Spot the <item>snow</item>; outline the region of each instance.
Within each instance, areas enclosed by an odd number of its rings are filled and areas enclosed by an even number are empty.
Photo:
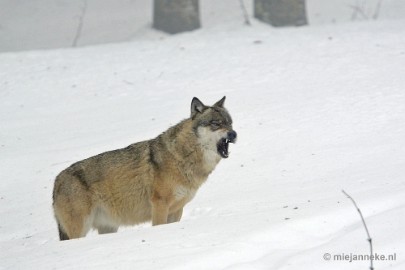
[[[1,53],[0,58],[0,242],[0,269],[293,269],[368,269],[369,261],[326,261],[323,254],[368,254],[369,247],[360,217],[350,201],[341,192],[342,188],[355,199],[362,211],[373,239],[375,253],[387,255],[396,253],[396,261],[375,261],[375,269],[403,269],[405,262],[404,225],[405,195],[405,97],[404,88],[405,42],[404,21],[382,21],[295,28],[275,29],[255,21],[253,27],[225,23],[211,28],[159,39],[146,38],[124,43],[69,49]],[[186,208],[180,223],[154,227],[148,224],[120,229],[117,234],[99,235],[93,232],[83,239],[59,242],[51,202],[54,177],[73,162],[105,151],[123,147],[131,143],[153,137],[189,115],[189,107],[192,97],[196,96],[207,104],[212,104],[226,95],[225,105],[231,113],[238,136],[238,143],[230,146],[230,157],[222,161]]]

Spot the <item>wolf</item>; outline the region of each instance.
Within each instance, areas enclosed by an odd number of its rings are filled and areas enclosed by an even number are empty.
[[[229,113],[224,107],[225,96],[212,106],[205,106],[198,98],[194,97],[191,103],[191,113],[190,117],[169,128],[154,139],[134,143],[124,148],[102,153],[75,163],[58,174],[54,182],[53,197],[53,209],[58,227],[60,240],[68,240],[86,236],[90,229],[96,229],[99,234],[112,233],[116,232],[120,226],[134,225],[151,221],[153,226],[181,221],[184,206],[192,200],[200,186],[204,183],[222,158],[229,158],[229,143],[236,143],[237,133],[232,127],[232,119]]]

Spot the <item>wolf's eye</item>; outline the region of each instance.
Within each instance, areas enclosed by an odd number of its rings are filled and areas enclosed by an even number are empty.
[[[215,121],[211,121],[210,124],[213,128],[219,128],[220,126],[220,122]]]

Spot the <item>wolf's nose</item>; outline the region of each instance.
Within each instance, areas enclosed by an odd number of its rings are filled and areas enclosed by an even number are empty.
[[[237,133],[236,132],[232,130],[233,131],[229,131],[227,135],[229,140],[232,142],[233,142],[235,141],[237,137]]]

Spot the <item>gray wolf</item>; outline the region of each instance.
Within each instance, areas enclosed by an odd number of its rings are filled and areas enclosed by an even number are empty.
[[[183,211],[183,207],[191,200],[222,158],[228,158],[229,154],[228,147],[230,143],[235,143],[237,134],[232,127],[232,118],[224,106],[225,96],[212,106],[206,106],[197,98],[193,98],[191,105],[191,113],[190,117],[171,127],[156,138],[132,144],[124,148],[103,153],[75,163],[61,172],[56,178],[53,191],[53,208],[58,227],[60,240],[66,240],[83,237],[93,228],[100,234],[116,232],[121,225],[134,225],[151,221],[153,226],[180,221]]]

